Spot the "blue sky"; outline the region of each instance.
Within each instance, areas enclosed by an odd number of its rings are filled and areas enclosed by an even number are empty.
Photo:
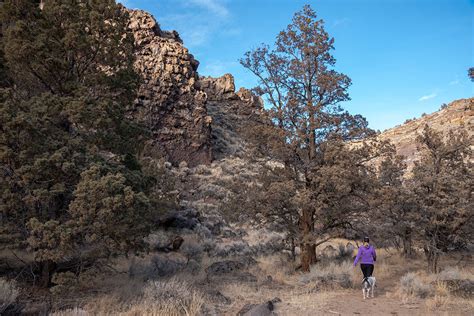
[[[382,130],[404,122],[408,118],[418,117],[424,112],[428,113],[438,110],[441,104],[450,102],[456,99],[474,96],[474,85],[467,77],[467,69],[474,65],[474,0],[245,0],[122,0],[127,7],[143,9],[153,14],[163,29],[178,31],[192,54],[200,61],[199,74],[204,75],[219,76],[228,72],[234,75],[237,88],[243,86],[249,88],[256,84],[256,79],[237,62],[245,52],[263,43],[273,44],[276,35],[290,23],[293,14],[308,3],[326,23],[326,29],[335,39],[336,70],[347,74],[353,81],[350,91],[351,101],[341,104],[351,112],[364,115],[372,128]]]

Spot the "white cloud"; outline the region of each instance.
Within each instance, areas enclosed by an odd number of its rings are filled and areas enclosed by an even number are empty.
[[[207,45],[217,36],[241,36],[241,29],[232,25],[231,13],[226,5],[228,0],[176,0],[176,13],[171,13],[156,17],[158,22],[178,31],[185,44],[185,46],[192,49],[193,47]]]
[[[460,82],[458,79],[456,80],[452,80],[454,81],[449,82],[449,85],[458,85]]]
[[[434,93],[420,97],[418,101],[425,101],[436,97],[438,95],[435,93]]]
[[[224,1],[214,0],[189,0],[190,3],[201,7],[212,12],[216,15],[223,18],[228,16],[229,15],[229,11],[225,6],[223,2]]]

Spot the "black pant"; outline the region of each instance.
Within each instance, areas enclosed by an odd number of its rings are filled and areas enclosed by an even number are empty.
[[[371,277],[374,270],[374,265],[372,264],[360,264],[361,269],[364,276],[364,278]]]

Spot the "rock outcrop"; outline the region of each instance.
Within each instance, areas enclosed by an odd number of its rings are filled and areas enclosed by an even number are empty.
[[[207,114],[206,104],[207,98],[206,93],[199,88],[197,69],[199,64],[183,45],[181,40],[176,32],[163,32],[152,16],[144,11],[136,10],[129,10],[130,21],[129,26],[135,36],[136,56],[135,66],[142,78],[142,82],[138,92],[138,96],[133,106],[129,110],[129,114],[138,121],[146,125],[153,133],[153,139],[149,147],[153,156],[157,157],[162,156],[176,165],[185,160],[190,166],[212,162],[211,139],[211,119]]]
[[[231,74],[226,74],[221,77],[217,78],[209,77],[200,77],[200,84],[201,88],[205,91],[208,97],[208,100],[212,101],[233,100],[239,99],[235,92],[235,88],[234,79]]]
[[[395,145],[398,154],[405,157],[409,172],[416,161],[420,158],[416,140],[417,135],[421,134],[425,125],[427,125],[439,132],[447,133],[452,130],[455,131],[465,129],[472,137],[474,134],[474,98],[468,99],[462,99],[454,101],[448,105],[443,106],[440,110],[431,114],[424,115],[420,118],[411,120],[407,120],[404,124],[388,129],[381,133],[378,137],[383,140],[389,140]]]
[[[212,132],[211,130],[213,156],[217,159],[220,159],[231,156],[239,156],[245,152],[246,145],[243,134],[243,128],[248,124],[258,124],[262,122],[263,116],[263,100],[255,95],[249,90],[242,88],[236,93],[233,75],[226,74],[219,78],[205,77],[199,78],[200,86],[206,94],[208,99],[207,106],[208,115],[212,118]]]
[[[178,33],[163,31],[149,13],[139,10],[128,10],[130,18],[129,27],[134,35],[136,50],[135,66],[142,79],[137,98],[129,111],[129,115],[141,123],[145,124],[153,133],[152,140],[148,145],[149,155],[156,158],[163,157],[176,166],[183,161],[191,167],[201,164],[209,164],[214,157],[218,159],[241,152],[245,146],[239,131],[244,122],[257,119],[263,111],[263,101],[248,90],[242,88],[236,93],[234,79],[229,73],[217,78],[199,76],[197,70],[199,64],[183,45]]]

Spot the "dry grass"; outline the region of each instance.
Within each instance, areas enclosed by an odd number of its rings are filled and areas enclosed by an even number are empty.
[[[143,296],[139,302],[131,307],[125,314],[128,315],[146,315],[155,316],[167,315],[171,316],[188,315],[190,316],[199,314],[206,301],[204,295],[184,281],[174,278],[167,281],[152,281],[147,284],[143,292]]]
[[[186,282],[174,278],[164,281],[151,281],[146,284],[142,291],[141,295],[133,294],[125,300],[118,295],[111,295],[103,296],[94,301],[90,302],[82,308],[77,307],[73,309],[59,311],[51,314],[57,316],[112,315],[135,316],[179,316],[183,315],[190,316],[199,315],[203,306],[206,304],[206,298],[202,293]]]
[[[399,290],[402,297],[403,298],[415,297],[424,298],[428,297],[432,292],[433,289],[429,283],[425,283],[423,279],[417,274],[412,272],[410,272],[401,277],[400,282]]]
[[[328,287],[334,288],[335,287],[350,288],[354,284],[358,284],[360,278],[354,268],[351,262],[346,262],[338,263],[333,262],[326,264],[317,264],[311,267],[311,272],[301,275],[300,279],[304,284],[313,283],[317,286]]]
[[[436,295],[432,298],[428,298],[425,302],[426,307],[430,310],[433,311],[441,309],[446,307],[446,306],[449,302],[449,298],[448,296]]]
[[[15,283],[11,281],[9,281],[5,279],[0,279],[0,314],[7,310],[8,307],[15,303],[19,293],[19,291]]]
[[[85,310],[81,308],[76,307],[72,309],[63,310],[56,312],[55,312],[48,314],[51,316],[87,316],[92,315]]]
[[[303,306],[307,309],[315,311],[319,311],[323,309],[328,303],[332,299],[337,296],[337,293],[324,291],[313,293],[301,293],[293,291],[289,297],[285,299],[286,303],[291,306]]]
[[[258,260],[258,265],[261,270],[265,276],[270,275],[273,279],[275,281],[281,284],[289,284],[290,276],[294,274],[294,262],[280,255],[272,255],[270,256],[260,257]]]

